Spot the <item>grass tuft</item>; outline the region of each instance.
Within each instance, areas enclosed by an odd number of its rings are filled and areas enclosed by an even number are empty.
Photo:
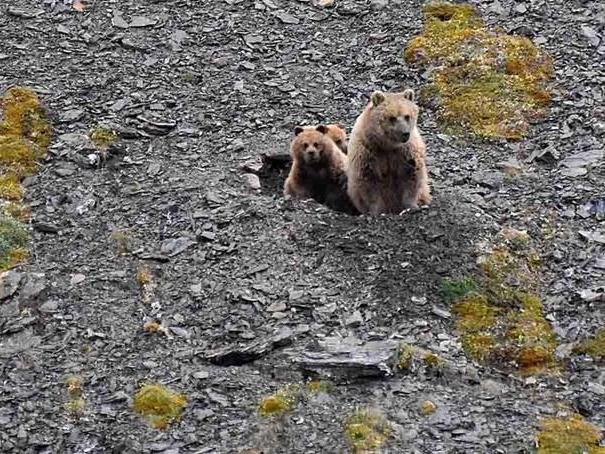
[[[370,409],[357,409],[348,419],[345,426],[345,433],[349,444],[355,453],[371,452],[381,447],[388,439],[392,432],[391,425],[382,413],[376,410]]]
[[[134,397],[133,407],[135,411],[145,417],[155,429],[165,429],[170,424],[179,419],[187,403],[187,399],[184,395],[174,393],[164,386],[157,384],[146,384],[138,391]]]
[[[277,416],[293,410],[295,406],[301,390],[299,385],[294,384],[283,387],[275,393],[269,396],[264,397],[261,401],[258,408],[259,414],[263,417]]]

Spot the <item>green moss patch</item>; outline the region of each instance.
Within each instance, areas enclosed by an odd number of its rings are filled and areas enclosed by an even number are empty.
[[[134,398],[133,407],[136,412],[142,415],[150,422],[152,426],[158,429],[163,429],[167,428],[169,424],[179,419],[187,403],[187,399],[184,395],[175,393],[164,386],[157,384],[146,384],[137,393]]]
[[[422,34],[411,40],[404,54],[407,63],[433,68],[433,81],[421,94],[422,98],[436,102],[440,118],[453,133],[469,133],[480,136],[519,139],[527,133],[530,123],[543,115],[551,97],[547,85],[553,74],[552,57],[536,47],[528,38],[489,31],[475,9],[469,4],[431,3],[425,7],[425,24]]]
[[[461,334],[462,345],[468,355],[480,363],[496,366],[506,371],[515,371],[524,375],[547,372],[556,370],[555,350],[558,344],[553,328],[544,316],[542,303],[539,296],[539,261],[536,255],[529,250],[514,250],[505,245],[500,245],[481,261],[480,274],[477,279],[477,287],[460,297],[453,305],[452,310],[456,317],[456,325]]]
[[[605,360],[605,328],[598,331],[595,336],[584,341],[574,348],[574,353],[586,354],[590,356],[594,359],[600,361]]]
[[[22,179],[35,173],[39,166],[39,160],[45,156],[46,150],[52,138],[52,129],[37,95],[31,90],[20,87],[10,88],[0,101],[0,107],[2,111],[2,120],[0,124],[0,197],[4,211],[0,218],[0,271],[16,266],[28,258],[27,246],[29,234],[24,223],[26,216],[20,216],[28,211],[20,204],[24,191],[21,183]]]
[[[546,418],[541,421],[540,426],[540,430],[537,436],[538,450],[538,454],[571,454],[575,453],[598,454],[605,454],[605,447],[598,446],[603,434],[597,427],[588,422],[580,415],[575,414],[564,418]]]
[[[471,277],[466,277],[461,279],[445,279],[442,285],[442,294],[444,299],[448,302],[452,302],[457,300],[471,292],[476,290],[477,286],[476,282]]]
[[[9,216],[0,213],[0,270],[4,270],[12,267],[24,260],[28,255],[26,247],[30,237],[29,232],[22,223]]]
[[[348,418],[345,427],[345,434],[352,451],[356,453],[373,452],[380,448],[388,439],[392,432],[391,425],[382,413],[372,409],[358,409]]]

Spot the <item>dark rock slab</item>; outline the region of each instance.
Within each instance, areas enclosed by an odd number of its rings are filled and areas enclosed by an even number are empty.
[[[251,343],[243,345],[233,345],[217,349],[204,354],[204,358],[214,364],[222,366],[240,365],[248,363],[260,358],[275,349],[291,344],[296,333],[288,328],[283,328],[274,335],[268,338],[261,339]]]

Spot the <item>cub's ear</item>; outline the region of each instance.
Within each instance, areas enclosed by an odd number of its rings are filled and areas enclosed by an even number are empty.
[[[294,129],[294,135],[296,136],[301,133],[304,129],[304,128],[300,126],[296,126]]]
[[[407,89],[403,91],[403,94],[404,98],[408,99],[408,100],[413,102],[415,99],[415,94],[413,89]]]
[[[345,131],[346,131],[346,126],[341,123],[335,123],[335,126]]]
[[[327,134],[328,130],[327,126],[321,124],[316,127],[316,130],[323,134]]]
[[[378,106],[385,101],[386,97],[384,93],[380,91],[374,91],[371,96],[371,100],[374,107]]]

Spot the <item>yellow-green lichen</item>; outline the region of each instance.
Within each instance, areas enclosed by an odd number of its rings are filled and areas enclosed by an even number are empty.
[[[13,87],[6,92],[0,103],[2,118],[0,125],[0,197],[3,203],[3,213],[0,217],[0,271],[13,267],[26,260],[29,254],[26,248],[29,238],[29,234],[23,222],[28,221],[27,209],[18,203],[23,197],[22,179],[35,173],[39,166],[38,161],[45,156],[47,148],[52,138],[52,129],[36,94],[31,90],[20,87]]]
[[[462,345],[467,354],[478,362],[499,367],[503,369],[516,371],[524,375],[558,370],[555,355],[557,341],[553,328],[544,316],[542,303],[539,296],[539,278],[537,265],[539,261],[532,251],[514,251],[500,245],[481,261],[481,273],[478,277],[476,289],[463,297],[453,305],[452,311],[456,316],[456,326],[461,336]]]
[[[152,426],[158,429],[165,429],[171,423],[179,419],[187,403],[187,399],[184,395],[175,393],[164,386],[157,384],[146,384],[134,395],[133,407],[135,411],[143,416],[150,422]]]
[[[540,430],[537,436],[538,454],[605,454],[605,447],[599,446],[599,443],[602,438],[602,433],[600,429],[585,420],[581,415],[574,414],[567,417],[557,418],[545,418],[540,423]]]
[[[115,143],[118,139],[118,134],[110,128],[103,126],[98,126],[91,131],[89,136],[93,143],[99,148],[107,148]]]
[[[74,397],[78,397],[82,395],[83,389],[83,381],[81,377],[73,375],[67,378],[66,381],[67,390],[70,396]]]
[[[14,201],[18,201],[22,199],[23,195],[23,189],[20,183],[19,177],[13,172],[0,175],[0,198],[5,200]]]
[[[75,375],[67,378],[65,383],[69,397],[69,401],[64,404],[64,408],[71,416],[78,417],[84,413],[86,402],[83,396],[83,381],[81,377]]]
[[[75,398],[64,404],[65,410],[73,416],[77,417],[81,416],[84,412],[86,405],[86,401],[82,398]]]
[[[153,276],[151,270],[146,266],[141,266],[137,271],[136,279],[140,286],[144,287],[145,286],[151,283],[153,279]]]
[[[436,369],[438,370],[443,368],[445,363],[445,361],[435,353],[428,353],[424,356],[423,360],[426,366],[431,369]]]
[[[293,409],[299,396],[301,390],[299,385],[292,384],[284,387],[280,389],[275,393],[269,396],[264,397],[261,401],[258,408],[259,414],[263,417],[267,417],[280,415]]]
[[[28,207],[15,202],[8,202],[4,207],[4,213],[5,215],[23,223],[29,221],[31,217],[31,209]]]
[[[349,444],[355,453],[360,453],[373,452],[381,447],[388,439],[392,432],[391,425],[382,413],[373,409],[357,409],[347,420],[345,426],[345,434]]]
[[[437,103],[439,117],[453,132],[470,133],[481,136],[518,139],[525,135],[531,122],[543,114],[543,108],[550,102],[550,95],[546,83],[553,75],[552,59],[544,52],[540,50],[527,38],[488,31],[474,7],[467,4],[433,3],[425,6],[425,25],[422,34],[412,40],[403,54],[409,63],[433,67],[434,80],[421,95]]]
[[[595,336],[584,341],[574,348],[574,352],[582,354],[586,354],[591,356],[596,360],[605,360],[605,329],[600,329],[595,335]]]
[[[437,410],[437,405],[433,402],[429,400],[427,400],[422,403],[421,408],[421,413],[426,416],[427,416],[433,413]]]
[[[0,124],[0,136],[16,137],[30,141],[36,144],[40,149],[45,150],[51,142],[52,136],[52,129],[38,97],[34,91],[23,87],[14,87],[9,89],[0,103],[3,111],[3,117],[4,121]]]

